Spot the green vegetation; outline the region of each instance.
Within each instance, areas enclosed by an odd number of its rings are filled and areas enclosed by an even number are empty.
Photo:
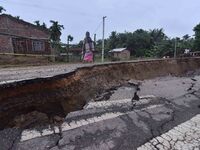
[[[5,10],[3,6],[0,6],[0,14],[4,12],[2,11],[6,11],[6,8]]]
[[[190,35],[185,35],[181,38],[170,38],[165,34],[163,29],[155,29],[147,31],[142,29],[139,29],[133,32],[118,33],[114,31],[110,34],[109,38],[105,40],[105,49],[108,51],[115,48],[125,47],[131,51],[131,55],[137,57],[158,57],[169,56],[173,56],[173,53],[175,45],[175,39],[177,43],[177,54],[183,54],[185,49],[190,49],[195,50],[194,47],[194,39],[189,36]],[[195,31],[197,32],[198,38],[195,40],[197,44],[198,42],[200,48],[200,24],[199,26]],[[97,49],[101,49],[101,45],[102,41],[98,40],[96,44]]]
[[[195,26],[193,30],[195,33],[194,47],[196,50],[200,50],[200,22],[199,24]]]
[[[51,20],[50,23],[51,21],[52,25],[49,29],[51,34],[51,40],[54,42],[60,42],[60,37],[62,33],[61,32],[63,28],[64,30],[64,26],[59,24],[58,21],[55,21]]]
[[[47,27],[45,23],[43,22],[41,25],[40,22],[41,21],[37,20],[35,21],[34,22],[35,25],[44,29],[47,29]]]

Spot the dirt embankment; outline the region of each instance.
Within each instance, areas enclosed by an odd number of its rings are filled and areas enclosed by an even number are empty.
[[[24,65],[43,65],[50,64],[52,63],[52,59],[50,57],[40,56],[35,55],[33,56],[29,56],[7,55],[2,55],[1,53],[0,58],[0,66],[9,66],[13,65],[12,66],[22,65],[26,66]]]
[[[37,112],[41,115],[46,114],[50,121],[52,117],[57,116],[64,117],[68,113],[75,110],[82,109],[86,102],[92,98],[94,98],[96,94],[104,92],[104,90],[117,86],[121,84],[127,83],[128,80],[133,79],[141,80],[148,79],[160,76],[165,76],[170,74],[176,76],[182,75],[183,73],[200,68],[200,58],[185,58],[175,60],[171,59],[167,60],[158,60],[135,62],[131,62],[115,63],[92,66],[93,67],[83,67],[76,70],[70,73],[64,74],[49,78],[41,79],[36,79],[7,84],[0,86],[0,118],[1,122],[0,125],[0,129],[7,127],[11,127],[16,126],[16,118],[20,118],[21,114],[30,114],[31,112]]]

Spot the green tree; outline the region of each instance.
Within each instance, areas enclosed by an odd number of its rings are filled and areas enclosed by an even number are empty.
[[[48,29],[46,24],[43,22],[44,23],[40,26],[44,29]]]
[[[69,54],[70,42],[74,41],[73,40],[73,37],[70,35],[68,35],[67,38],[67,60],[69,63]]]
[[[178,45],[178,54],[183,54],[186,48],[187,49],[191,49],[192,51],[194,43],[194,39],[192,38],[187,34],[183,36],[178,42],[179,42]]]
[[[67,39],[68,43],[73,41],[73,37],[70,35],[68,35]]]
[[[111,32],[111,34],[109,38],[108,45],[109,49],[113,49],[117,47],[118,37],[117,38],[117,33],[118,32],[115,31]]]
[[[133,34],[135,40],[133,41],[135,42],[134,47],[136,57],[141,57],[145,56],[145,50],[150,49],[151,47],[151,38],[149,33],[147,33],[149,32],[142,29],[137,29],[139,30],[136,30]]]
[[[20,16],[15,16],[15,18],[20,19]]]
[[[52,24],[50,28],[49,27],[51,35],[51,40],[54,42],[60,42],[60,37],[62,33],[61,32],[63,28],[64,30],[64,26],[59,24],[58,21],[54,21],[52,20],[50,21]]]
[[[35,20],[37,21],[34,21],[35,25],[44,29],[47,29],[47,27],[45,23],[43,21],[43,25],[42,23],[41,25],[39,20]]]
[[[159,42],[160,42],[166,38],[166,36],[163,29],[162,28],[160,29],[154,29],[149,31],[149,33],[151,37],[152,43],[155,44]]]
[[[0,13],[4,13],[2,12],[7,10],[6,9],[5,10],[3,6],[0,6]]]
[[[41,21],[38,20],[34,21],[35,25],[39,27],[41,26],[40,23],[40,22]]]
[[[187,34],[185,35],[181,38],[185,41],[186,41],[191,37]]]
[[[195,33],[194,37],[195,36],[194,44],[194,48],[197,50],[200,50],[200,22],[199,24],[195,26],[193,30]]]

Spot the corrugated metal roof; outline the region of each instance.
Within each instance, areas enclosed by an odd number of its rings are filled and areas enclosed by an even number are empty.
[[[127,49],[125,48],[117,48],[109,51],[110,52],[121,52]]]

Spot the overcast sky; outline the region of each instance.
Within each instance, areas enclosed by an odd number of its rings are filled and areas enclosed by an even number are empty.
[[[84,38],[85,32],[90,31],[92,35],[96,31],[97,35],[97,39],[102,37],[102,18],[104,15],[107,16],[106,23],[106,37],[108,37],[111,31],[115,31],[120,32],[128,31],[132,32],[140,28],[148,30],[155,28],[163,28],[166,34],[170,37],[174,37],[176,36],[181,37],[186,34],[192,35],[194,34],[192,30],[194,26],[200,23],[200,0],[0,0],[0,6],[3,6],[7,11],[5,12],[14,16],[20,16],[20,18],[26,21],[31,22],[38,20],[45,23],[50,26],[49,20],[54,20],[59,21],[60,24],[64,25],[65,28],[62,35],[62,42],[66,42],[66,38],[69,33],[74,37],[74,42],[77,42]]]

